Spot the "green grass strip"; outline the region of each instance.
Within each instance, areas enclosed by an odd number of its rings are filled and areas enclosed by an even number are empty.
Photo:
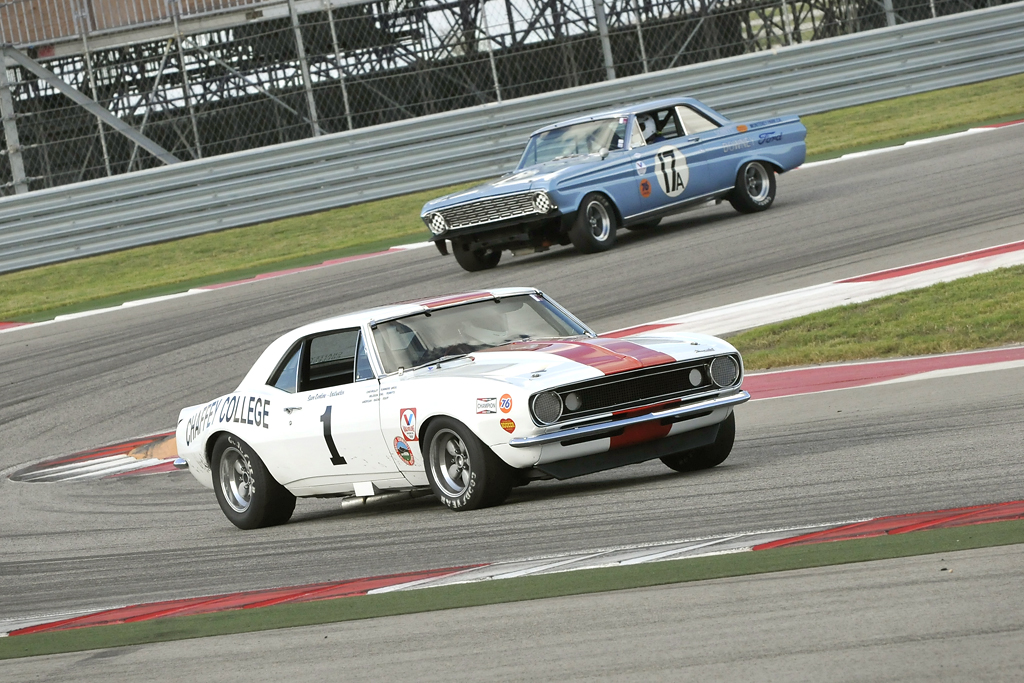
[[[750,370],[875,358],[900,357],[961,351],[1024,343],[1024,266],[1014,266],[865,302],[834,308],[778,323],[752,329],[728,338],[742,353],[745,367]]]
[[[429,235],[418,217],[424,201],[469,185],[460,185],[251,226],[11,273],[0,275],[0,321],[34,322],[58,315],[119,304],[129,300],[179,292],[202,285],[233,280],[265,272],[318,263],[341,256],[375,251],[395,245],[428,239]],[[985,124],[1024,118],[1024,74],[804,117],[810,161]]]
[[[425,241],[430,235],[418,216],[424,202],[439,195],[437,190],[419,193],[214,233],[0,275],[0,321],[30,322],[51,318],[56,315],[120,304],[130,300],[184,291],[205,284],[224,282],[282,269],[317,264],[329,259],[383,250],[395,245]]]
[[[626,567],[604,568],[374,595],[184,617],[172,617],[143,622],[10,637],[0,640],[0,659],[42,655],[328,623],[601,592],[895,558],[970,549],[1024,543],[1024,520],[945,529],[920,531],[907,534],[654,563]]]

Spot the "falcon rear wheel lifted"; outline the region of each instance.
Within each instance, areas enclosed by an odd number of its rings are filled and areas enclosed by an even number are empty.
[[[225,434],[220,436],[214,446],[211,463],[215,494],[219,504],[226,517],[238,528],[248,530],[286,523],[295,509],[296,497],[274,479],[254,450],[244,441],[232,435]]]
[[[668,467],[679,472],[688,472],[712,468],[724,462],[729,455],[733,446],[735,437],[735,413],[730,413],[729,417],[720,424],[715,442],[710,445],[664,457],[660,460]]]
[[[453,240],[452,247],[456,260],[463,269],[470,272],[475,272],[495,268],[501,259],[501,250],[492,248],[479,248],[474,250],[468,241],[460,240]]]
[[[451,418],[441,417],[431,421],[424,434],[425,453],[424,464],[429,483],[436,497],[449,508],[458,511],[476,509],[500,504],[506,499],[515,481],[515,471],[488,448],[474,433],[461,423]]]

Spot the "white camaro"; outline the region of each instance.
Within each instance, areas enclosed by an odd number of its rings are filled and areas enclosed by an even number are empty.
[[[299,496],[371,496],[383,492],[430,488],[438,499],[456,511],[501,504],[514,486],[538,479],[563,479],[658,458],[673,470],[686,471],[714,467],[729,455],[735,435],[733,407],[750,399],[741,388],[742,362],[736,349],[712,336],[653,333],[623,338],[600,337],[539,290],[510,288],[394,305],[345,315],[310,324],[281,336],[266,349],[233,393],[181,411],[176,432],[177,450],[196,479],[213,490],[226,517],[239,528],[250,529],[287,522]]]

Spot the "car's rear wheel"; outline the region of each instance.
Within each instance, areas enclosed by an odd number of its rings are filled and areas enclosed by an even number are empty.
[[[451,418],[441,417],[431,422],[425,432],[423,442],[426,446],[424,464],[429,483],[436,497],[449,508],[460,511],[481,508],[499,504],[506,499],[515,481],[515,471],[488,448],[474,433],[461,423]]]
[[[720,424],[715,442],[710,445],[661,458],[662,462],[670,468],[679,472],[688,472],[712,468],[720,464],[726,460],[732,449],[735,437],[735,418],[734,413],[730,413],[729,417]]]
[[[499,263],[501,256],[501,250],[492,248],[472,249],[470,242],[462,240],[454,240],[452,244],[453,252],[458,263],[466,271],[475,272],[493,268]]]
[[[275,480],[256,453],[247,443],[235,436],[226,434],[219,437],[214,447],[211,462],[215,493],[219,504],[226,517],[237,527],[245,530],[283,524],[291,517],[296,501],[295,496]]]
[[[742,213],[752,213],[766,210],[773,204],[776,193],[776,180],[773,168],[759,161],[750,161],[741,166],[737,174],[736,184],[729,196],[729,200],[734,209]]]
[[[611,248],[615,243],[618,220],[616,212],[610,201],[603,195],[596,193],[590,193],[585,196],[580,204],[575,221],[569,232],[570,240],[576,249],[584,253],[597,253]]]

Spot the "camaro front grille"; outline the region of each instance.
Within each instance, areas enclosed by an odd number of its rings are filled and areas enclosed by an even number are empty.
[[[535,193],[529,192],[492,197],[447,208],[437,211],[442,215],[450,230],[474,226],[487,223],[540,213],[535,206],[533,198]]]
[[[562,400],[563,410],[556,424],[598,414],[646,406],[706,392],[719,387],[712,381],[709,367],[714,358],[707,358],[694,361],[686,361],[633,371],[559,387],[553,390]],[[734,384],[741,380],[737,371]],[[570,410],[570,405],[578,405],[578,409]],[[567,400],[571,394],[576,394],[572,400]]]

